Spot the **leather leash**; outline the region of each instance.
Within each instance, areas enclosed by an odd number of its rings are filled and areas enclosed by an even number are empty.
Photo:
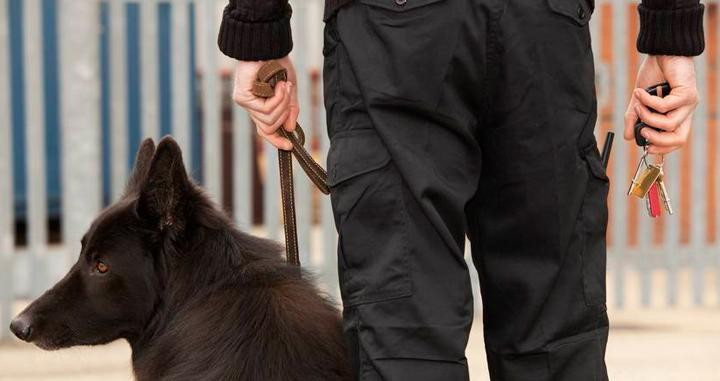
[[[293,143],[292,151],[278,149],[282,205],[286,250],[286,257],[288,262],[299,267],[300,263],[298,248],[297,226],[294,196],[292,157],[295,156],[303,170],[322,193],[329,194],[330,190],[327,184],[327,173],[312,157],[303,146],[305,141],[305,134],[298,123],[293,133],[288,132],[281,127],[277,130],[280,135]],[[287,80],[287,70],[277,61],[267,61],[259,70],[251,92],[257,97],[268,98],[274,96],[274,88],[278,82]]]

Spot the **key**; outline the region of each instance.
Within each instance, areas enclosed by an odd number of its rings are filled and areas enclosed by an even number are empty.
[[[655,183],[661,172],[661,167],[653,164],[649,166],[639,174],[638,180],[633,182],[630,193],[635,196],[642,199],[646,197],[649,191],[651,186]]]
[[[674,212],[672,206],[670,197],[668,195],[667,189],[664,182],[664,172],[661,171],[661,173],[656,182],[660,197],[668,214],[672,216]]]
[[[651,186],[648,192],[647,197],[647,205],[649,216],[653,218],[658,218],[661,213],[660,198],[658,182],[656,180]]]
[[[638,182],[640,174],[643,169],[643,163],[646,170],[648,166],[648,164],[646,159],[648,154],[647,147],[645,147],[643,156],[639,160],[636,170],[634,174],[627,192],[627,195],[630,196],[635,186]]]

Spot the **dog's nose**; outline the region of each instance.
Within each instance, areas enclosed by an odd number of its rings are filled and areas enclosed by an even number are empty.
[[[11,322],[10,329],[16,337],[24,341],[29,342],[31,338],[33,331],[31,321],[28,317],[24,315],[20,315]]]

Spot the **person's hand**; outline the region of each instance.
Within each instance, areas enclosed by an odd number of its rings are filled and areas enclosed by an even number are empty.
[[[664,130],[659,132],[646,128],[642,129],[641,134],[650,142],[649,153],[656,154],[665,154],[680,148],[687,142],[692,122],[692,115],[699,101],[694,64],[692,57],[675,56],[648,56],[642,64],[638,73],[634,90],[625,115],[625,127],[624,136],[626,140],[634,140],[634,134],[633,128],[638,119],[650,126]],[[673,90],[663,98],[649,94],[643,89],[667,81]],[[653,112],[651,108],[658,112]]]
[[[278,60],[288,71],[288,81],[278,83],[275,88],[275,93],[273,97],[265,99],[255,96],[251,91],[259,69],[265,63],[261,61],[238,61],[235,74],[233,98],[236,103],[246,109],[256,126],[258,134],[275,147],[286,150],[292,150],[292,143],[278,134],[277,130],[281,127],[290,132],[294,131],[299,113],[299,107],[296,86],[297,80],[295,68],[288,56]]]

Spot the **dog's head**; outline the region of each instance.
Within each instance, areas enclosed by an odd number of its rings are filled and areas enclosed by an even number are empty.
[[[186,212],[192,205],[190,198],[193,186],[186,173],[178,145],[170,138],[165,137],[156,148],[152,140],[148,139],[143,142],[138,152],[135,165],[123,197],[105,210],[95,219],[83,238],[79,258],[64,278],[32,303],[11,322],[11,330],[19,338],[45,349],[55,349],[78,345],[102,344],[121,338],[131,339],[139,334],[152,317],[158,305],[167,274],[167,264],[160,247],[181,234],[185,221]]]

